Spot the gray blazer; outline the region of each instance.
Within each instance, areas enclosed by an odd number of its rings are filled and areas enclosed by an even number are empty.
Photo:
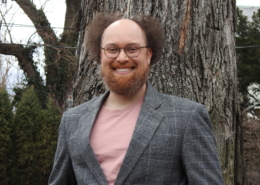
[[[163,94],[158,92],[148,83],[147,91],[130,144],[114,185],[220,185],[224,185],[222,175],[215,144],[215,141],[212,133],[210,120],[208,114],[203,105],[197,103],[186,99]],[[103,95],[95,98],[85,103],[71,109],[64,113],[59,129],[59,136],[53,169],[49,179],[49,184],[54,185],[108,185],[106,178],[92,149],[89,142],[90,132],[96,117],[104,99],[108,96],[109,92]]]

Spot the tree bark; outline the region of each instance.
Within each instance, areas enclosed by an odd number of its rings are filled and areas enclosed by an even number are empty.
[[[214,1],[194,0],[158,1],[154,0],[142,1],[132,1],[86,0],[82,0],[82,18],[80,28],[80,33],[78,53],[78,65],[74,82],[74,102],[76,106],[104,92],[104,87],[99,76],[99,67],[96,61],[90,60],[85,44],[84,37],[84,29],[92,19],[94,14],[101,11],[106,12],[122,12],[126,18],[136,14],[146,14],[158,17],[161,21],[166,38],[166,45],[164,49],[164,54],[161,60],[151,68],[149,80],[158,91],[165,93],[188,98],[201,103],[206,106],[210,114],[213,126],[213,130],[216,140],[224,178],[226,185],[243,184],[243,174],[242,151],[240,139],[241,130],[238,107],[237,74],[234,33],[235,33],[235,17],[236,5],[235,0],[212,0]]]

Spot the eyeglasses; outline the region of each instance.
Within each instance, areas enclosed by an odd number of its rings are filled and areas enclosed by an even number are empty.
[[[112,44],[110,45],[108,45],[103,48],[102,47],[100,48],[105,50],[104,51],[105,55],[109,58],[117,58],[121,50],[122,49],[124,49],[125,52],[128,57],[132,58],[136,57],[140,54],[141,48],[147,48],[150,46],[142,46],[142,47],[137,44],[129,44],[125,46],[125,48],[120,48],[116,45]]]

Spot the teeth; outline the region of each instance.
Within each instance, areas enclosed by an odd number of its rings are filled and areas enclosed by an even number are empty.
[[[131,70],[129,69],[116,69],[116,71],[121,72],[126,72]]]

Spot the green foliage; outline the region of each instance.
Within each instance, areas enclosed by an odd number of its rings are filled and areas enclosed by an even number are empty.
[[[47,184],[47,182],[49,175],[51,171],[57,143],[58,135],[58,128],[61,117],[60,110],[55,106],[54,101],[51,97],[48,97],[47,109],[41,111],[41,113],[39,117],[39,122],[41,126],[41,127],[37,140],[37,146],[39,154],[38,156],[39,174],[41,174],[40,180],[41,179],[41,184]]]
[[[69,72],[69,64],[71,61],[65,59],[65,57],[60,57],[59,60],[56,56],[58,52],[52,48],[47,48],[46,46],[45,51],[45,62],[47,65],[46,70],[47,68],[46,77],[46,83],[48,88],[49,86],[49,91],[53,94],[55,99],[58,103],[60,105],[64,105],[64,103],[66,99],[66,94],[64,91],[65,89],[69,89],[69,87],[71,82],[70,80],[68,85],[68,79],[72,79],[72,75],[70,70]],[[59,51],[61,56],[64,56],[63,50]],[[69,59],[69,52],[65,53]],[[60,43],[56,43],[57,46]]]
[[[239,84],[240,91],[243,96],[243,104],[246,106],[248,103],[248,87],[254,83],[260,84],[260,77],[259,73],[260,69],[260,47],[253,47],[249,48],[245,48],[237,49],[237,59]],[[252,18],[252,22],[248,21],[247,17],[242,14],[242,11],[237,8],[237,27],[236,46],[249,46],[260,45],[260,9],[255,13]]]
[[[41,107],[34,89],[35,88],[31,87],[24,90],[20,89],[17,89],[19,96],[17,96],[17,105],[16,114],[14,120],[14,124],[12,138],[14,147],[11,150],[9,158],[11,159],[10,166],[10,180],[8,184],[23,185],[43,185],[47,184],[48,178],[51,171],[57,142],[58,132],[58,127],[61,117],[61,111],[54,105],[54,101],[50,96],[45,110]]]
[[[18,101],[19,103],[21,99],[23,94],[26,90],[28,88],[24,88],[17,87],[13,88],[13,90],[15,94],[15,95],[12,102],[12,106],[13,106],[17,107]]]
[[[24,81],[23,85],[28,86],[33,86],[39,101],[42,107],[44,108],[46,107],[47,99],[47,88],[44,83],[37,68],[36,63],[33,58],[33,54],[35,53],[36,47],[34,46],[29,46],[31,47],[27,47],[23,48],[23,55],[26,56],[26,61],[27,59],[28,65],[30,63],[35,73],[36,74],[30,77],[28,77],[25,72],[26,79]],[[17,97],[15,97],[14,102],[14,103],[18,102],[20,98],[19,98],[23,92],[23,91],[20,90],[26,90],[23,88],[15,88],[14,90],[20,91],[20,93],[18,93],[16,92]],[[19,62],[20,68],[24,70],[26,68],[23,64]]]
[[[36,142],[37,144],[37,135],[40,129],[40,124],[39,126],[38,118],[40,114],[40,105],[36,95],[33,86],[24,92],[22,96],[21,100],[18,104],[14,121],[14,143],[15,149],[14,153],[15,155],[13,160],[16,165],[16,168],[14,173],[15,177],[13,179],[17,185],[19,181],[19,183],[28,185],[33,184],[38,184],[39,175],[37,171],[38,162],[37,158],[38,156],[37,147]]]
[[[13,120],[13,116],[11,104],[9,99],[8,94],[5,89],[0,88],[0,147],[0,185],[8,184],[7,183],[8,179],[8,172],[9,156],[11,149],[11,136],[10,138],[11,131],[11,127]]]

